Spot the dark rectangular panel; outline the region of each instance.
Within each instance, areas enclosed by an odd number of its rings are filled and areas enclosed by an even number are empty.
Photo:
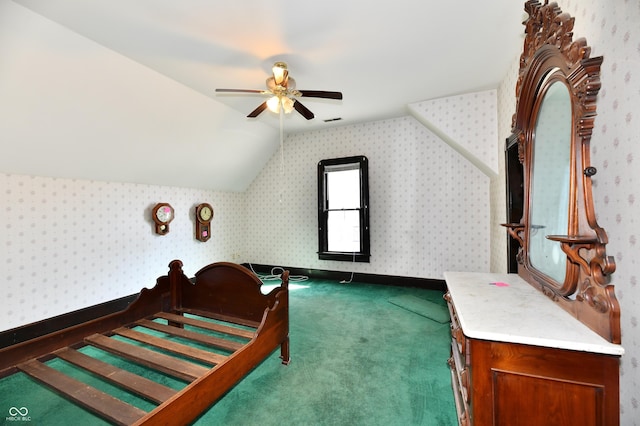
[[[603,387],[587,383],[559,380],[551,378],[500,371],[493,371],[494,402],[494,425],[501,426],[533,425],[558,426],[570,425],[591,426],[604,426],[603,414],[604,410]]]

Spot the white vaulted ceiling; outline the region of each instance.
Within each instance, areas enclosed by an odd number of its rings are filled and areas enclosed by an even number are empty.
[[[0,66],[0,97],[11,98],[11,105],[0,100],[0,112],[10,116],[10,123],[0,124],[0,140],[4,153],[11,143],[13,155],[0,161],[0,172],[9,172],[243,191],[279,146],[278,116],[265,110],[256,120],[244,117],[265,99],[259,96],[215,94],[215,88],[262,89],[274,61],[286,61],[299,89],[342,91],[343,101],[305,98],[301,100],[317,117],[309,122],[295,112],[284,117],[284,133],[301,132],[406,115],[409,103],[498,87],[522,46],[523,2],[511,0],[476,1],[357,0],[289,1],[242,0],[237,2],[202,0],[0,0]]]

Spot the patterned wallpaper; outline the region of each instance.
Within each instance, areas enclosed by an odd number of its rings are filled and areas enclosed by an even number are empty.
[[[640,373],[638,364],[640,360],[640,291],[638,269],[640,254],[640,221],[638,213],[638,204],[640,200],[640,174],[637,163],[640,158],[640,112],[640,0],[567,0],[558,2],[561,9],[575,17],[574,38],[584,37],[592,48],[591,56],[604,56],[601,72],[602,89],[599,94],[596,119],[591,142],[591,162],[599,171],[592,179],[598,224],[606,229],[609,239],[607,253],[615,258],[617,268],[611,279],[621,306],[622,344],[625,350],[621,365],[621,425],[640,425]],[[513,66],[498,89],[498,112],[501,136],[499,142],[502,150],[511,124],[511,117],[515,110],[515,83],[518,67],[518,58],[514,58]],[[492,212],[504,207],[504,200],[498,201],[498,197],[504,197],[504,162],[501,156],[501,177],[492,182]],[[493,249],[492,269],[497,269],[506,264]],[[505,230],[498,230],[492,216],[493,236]]]
[[[498,153],[495,149],[495,143],[498,127],[496,90],[484,91],[424,101],[412,104],[412,109],[422,115],[426,120],[485,165],[496,174],[498,169]]]
[[[0,173],[0,216],[2,220],[0,235],[2,274],[3,299],[0,314],[0,330],[7,329],[138,292],[143,287],[153,287],[158,276],[166,274],[171,259],[183,260],[185,273],[193,274],[202,266],[217,260],[239,260],[244,246],[242,214],[244,203],[243,194],[221,193],[192,189],[4,174]],[[194,239],[194,207],[201,202],[210,202],[215,208],[215,217],[212,223],[212,238],[205,244]],[[159,202],[169,202],[174,208],[176,217],[170,224],[170,232],[164,236],[156,236],[151,218],[152,207]]]
[[[487,271],[489,267],[489,235],[487,225],[489,218],[489,179],[412,117],[399,118],[287,136],[284,145],[284,163],[280,154],[274,157],[248,190],[247,197],[253,207],[248,210],[248,258],[257,263],[293,266],[320,269],[442,279],[443,270]],[[369,158],[371,243],[371,263],[353,263],[348,262],[322,261],[317,258],[317,163],[322,159],[343,157],[363,154]],[[442,108],[435,113],[456,115],[461,111]]]
[[[563,9],[576,17],[575,34],[585,37],[592,48],[592,56],[603,55],[605,60],[602,66],[602,88],[598,99],[597,112],[592,140],[592,163],[598,170],[598,174],[593,177],[595,205],[599,224],[606,229],[609,239],[607,253],[615,257],[617,268],[611,279],[621,304],[622,340],[626,353],[622,360],[621,379],[621,425],[640,425],[640,331],[638,324],[640,317],[640,287],[638,283],[638,260],[640,256],[640,223],[637,204],[640,199],[640,174],[636,163],[640,156],[640,147],[638,140],[640,131],[640,2],[631,0],[608,1],[604,0],[572,0]]]

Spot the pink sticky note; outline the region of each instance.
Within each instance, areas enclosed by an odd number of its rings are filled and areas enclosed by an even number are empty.
[[[494,285],[498,287],[505,287],[509,286],[509,284],[504,282],[491,282],[490,285]]]

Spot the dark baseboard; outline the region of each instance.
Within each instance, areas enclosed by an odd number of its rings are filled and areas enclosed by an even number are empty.
[[[446,284],[444,280],[422,278],[359,273],[355,272],[352,281],[356,282],[396,286],[421,288],[445,292],[446,290]],[[327,280],[349,280],[351,277],[351,272],[334,271],[304,268],[288,267],[279,267],[289,271],[291,275],[301,275],[308,276],[312,278]],[[250,264],[246,263],[242,265],[253,270],[257,273],[270,274],[274,267],[270,265],[256,264]]]
[[[135,300],[138,294],[135,294],[110,301],[53,317],[8,330],[0,332],[0,348],[2,348],[35,338],[79,324],[125,309],[129,304]]]

